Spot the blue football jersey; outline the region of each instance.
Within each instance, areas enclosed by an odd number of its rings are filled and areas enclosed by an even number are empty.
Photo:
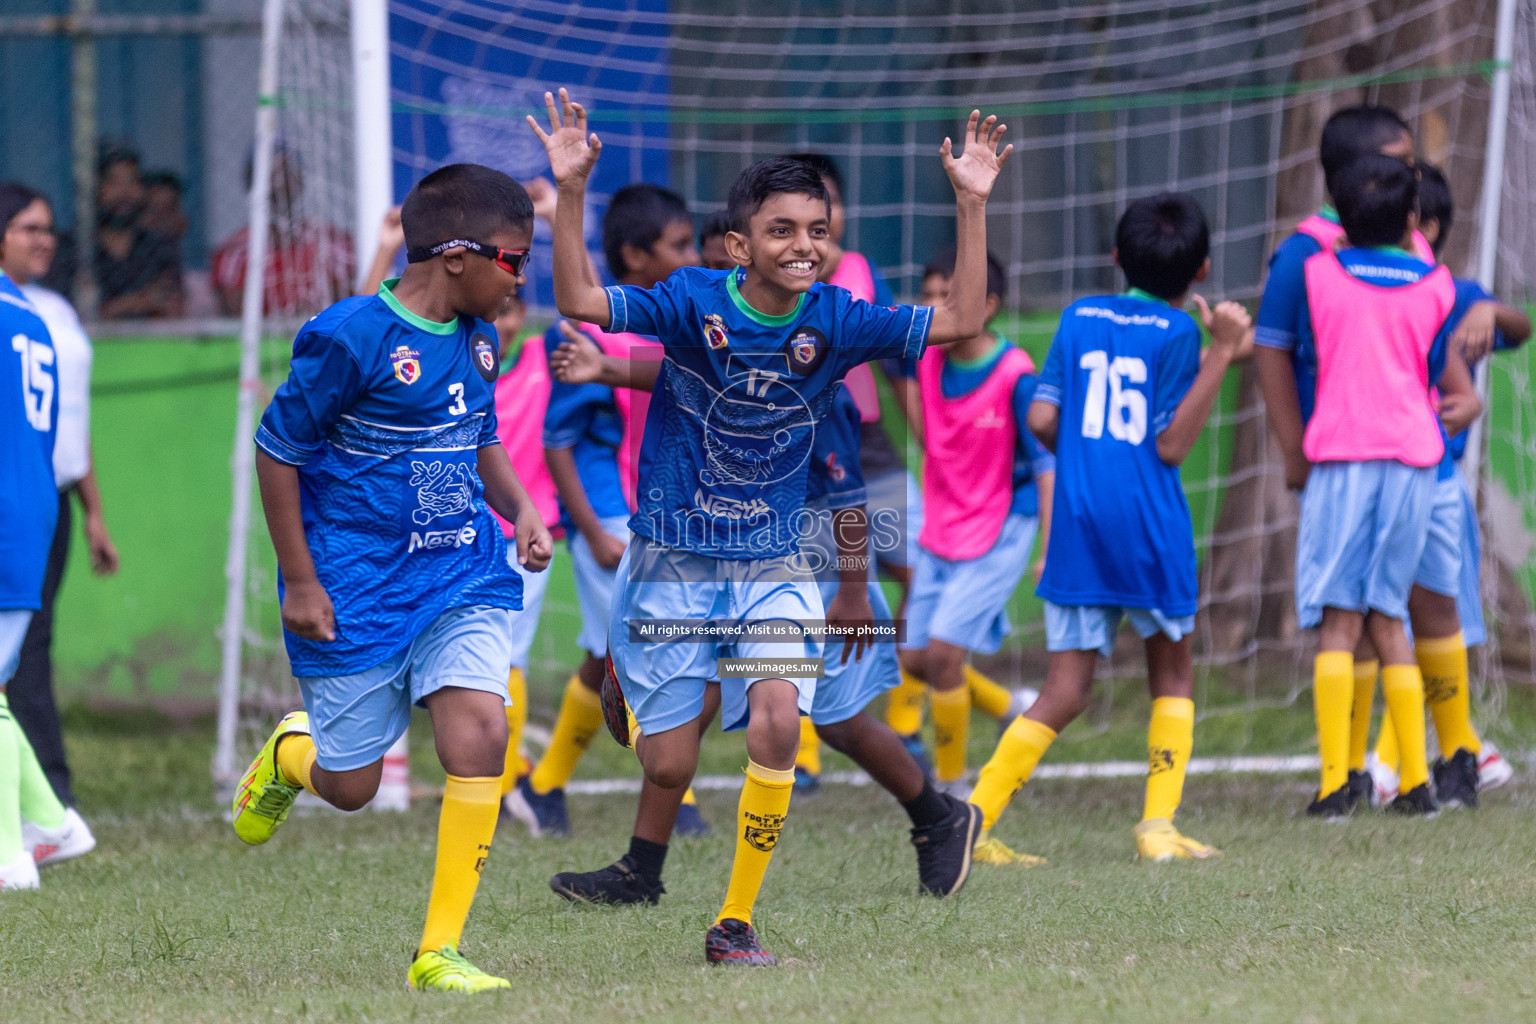
[[[0,490],[0,610],[39,610],[43,581],[60,501],[53,470],[53,452],[58,416],[56,359],[51,337],[41,318],[11,279],[0,272],[0,336],[8,340],[0,356]]]
[[[882,358],[916,359],[924,350],[931,316],[930,307],[879,306],[853,299],[845,289],[815,284],[788,315],[769,316],[751,308],[738,291],[742,271],[712,271],[685,267],[651,290],[619,285],[608,288],[612,333],[628,331],[658,337],[665,353],[646,421],[632,530],[661,544],[717,558],[745,560],[781,556],[796,551],[795,514],[804,506],[811,449],[820,423],[830,414],[841,379],[856,364]]]
[[[830,509],[852,508],[865,504],[867,498],[861,460],[861,419],[858,407],[846,388],[839,388],[830,413],[818,425],[812,446],[811,463],[807,476],[806,503]]]
[[[1109,605],[1157,609],[1171,617],[1195,613],[1198,593],[1192,520],[1177,467],[1165,464],[1156,450],[1156,437],[1167,428],[1199,370],[1201,333],[1192,317],[1163,303],[1130,295],[1084,298],[1065,309],[1035,390],[1035,399],[1060,407],[1056,449],[1056,470],[1049,552],[1038,594],[1060,605]]]
[[[337,640],[321,644],[284,633],[295,676],[344,675],[368,669],[406,648],[423,628],[448,608],[475,605],[521,609],[520,575],[508,566],[503,535],[486,502],[477,468],[478,449],[497,445],[494,385],[499,370],[495,327],[463,317],[444,325],[412,315],[394,298],[388,281],[378,296],[343,299],[307,322],[295,340],[289,377],[275,393],[257,431],[256,442],[271,458],[298,467],[305,532],[318,574],[335,606]]]

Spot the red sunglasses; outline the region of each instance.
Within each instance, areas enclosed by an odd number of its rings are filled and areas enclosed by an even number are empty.
[[[486,257],[506,272],[515,276],[522,276],[531,258],[530,250],[515,250],[489,246],[469,239],[451,239],[432,246],[415,248],[408,251],[407,258],[409,263],[423,262],[436,257],[452,248],[461,247]]]

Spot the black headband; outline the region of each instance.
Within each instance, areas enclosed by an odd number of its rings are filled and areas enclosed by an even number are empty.
[[[440,255],[448,249],[456,247],[464,247],[474,252],[483,254],[486,250],[480,243],[466,239],[453,239],[441,242],[429,247],[418,247],[407,250],[407,261],[414,264],[432,259]]]

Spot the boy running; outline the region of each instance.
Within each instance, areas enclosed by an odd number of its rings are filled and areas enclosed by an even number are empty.
[[[705,940],[709,963],[774,964],[751,927],[751,910],[787,814],[801,713],[811,711],[816,679],[753,672],[716,683],[719,654],[761,661],[822,654],[820,642],[796,630],[824,617],[819,591],[794,558],[794,519],[804,506],[806,469],[816,424],[827,417],[840,380],[852,366],[877,358],[917,358],[928,342],[953,342],[980,332],[984,302],[985,202],[1008,151],[994,152],[1003,129],[973,111],[959,158],[946,139],[940,155],[957,195],[958,284],[944,306],[886,308],[852,300],[845,290],[816,285],[817,266],[826,256],[829,210],[821,177],[798,160],[768,160],[744,170],[729,194],[732,228],[725,240],[737,271],[681,270],[650,292],[622,285],[605,290],[594,280],[581,249],[584,188],[601,146],[586,130],[586,112],[561,91],[560,106],[546,93],[550,132],[528,121],[544,143],[561,191],[555,235],[555,294],[562,314],[617,332],[654,333],[666,351],[645,430],[636,512],[609,635],[614,704],[625,699],[642,732],[637,751],[648,778],[666,790],[685,787],[696,769],[701,725],[719,708],[725,729],[746,728],[749,762],[738,813],[736,854],[725,902]],[[782,641],[736,640],[747,625],[775,629]],[[675,625],[685,633],[683,643],[657,640],[646,630]],[[627,731],[616,708],[606,718],[619,736]]]
[[[343,299],[306,323],[296,338],[289,379],[277,390],[256,434],[258,482],[278,561],[286,646],[308,710],[288,713],[251,764],[232,802],[234,830],[245,843],[265,843],[282,824],[301,788],[344,810],[362,808],[377,791],[384,753],[406,727],[413,704],[427,708],[447,780],[440,819],[436,865],[423,933],[406,981],[414,989],[473,993],[510,986],[459,955],[460,937],[494,833],[507,743],[506,706],[513,613],[521,608],[521,584],[490,508],[515,524],[518,565],[537,572],[549,564],[551,537],[498,440],[494,398],[499,346],[489,322],[523,280],[534,213],[524,188],[500,172],[473,164],[454,164],[430,173],[411,190],[401,209],[409,263],[402,278],[385,282],[377,296]]]
[[[1180,307],[1209,272],[1209,232],[1200,206],[1188,195],[1167,193],[1131,202],[1117,225],[1113,258],[1126,275],[1128,292],[1082,299],[1065,309],[1027,416],[1029,428],[1056,457],[1051,543],[1040,584],[1050,661],[1041,696],[1005,732],[972,793],[989,831],[1061,730],[1088,707],[1097,658],[1111,654],[1119,622],[1127,617],[1145,642],[1152,712],[1148,730],[1149,770],[1142,821],[1133,830],[1139,855],[1156,861],[1214,856],[1217,850],[1180,834],[1174,827],[1193,742],[1191,633],[1198,596],[1193,528],[1178,469],[1203,429],[1230,363],[1241,351],[1252,327],[1247,313],[1238,303],[1222,302],[1212,311],[1198,295],[1193,298],[1213,339],[1202,360],[1200,328]],[[1027,862],[985,833],[976,855],[990,863]]]

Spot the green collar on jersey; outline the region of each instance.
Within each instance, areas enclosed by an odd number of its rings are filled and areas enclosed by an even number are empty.
[[[1319,211],[1318,216],[1326,220],[1336,224],[1340,223],[1339,216],[1336,209],[1330,204],[1324,204]]]
[[[393,289],[398,284],[400,277],[382,281],[378,295],[395,314],[416,328],[438,335],[450,335],[458,330],[458,318],[446,323],[434,321],[422,317],[406,308],[393,293]]]
[[[1362,247],[1369,251],[1416,260],[1420,259],[1416,255],[1399,246],[1388,245],[1386,246],[1378,246]]]
[[[793,310],[784,315],[776,316],[763,313],[753,308],[741,294],[737,284],[738,273],[733,272],[727,276],[727,287],[730,297],[738,310],[759,324],[770,327],[779,327],[788,325],[801,313],[808,294],[801,294]]]
[[[972,360],[963,360],[946,353],[946,358],[950,365],[961,371],[969,371],[982,368],[999,357],[1011,343],[1004,337],[998,334],[995,345],[985,354]]]
[[[1160,304],[1167,306],[1171,305],[1169,302],[1142,289],[1132,286],[1126,292],[1122,293],[1123,297],[1127,297]]]

